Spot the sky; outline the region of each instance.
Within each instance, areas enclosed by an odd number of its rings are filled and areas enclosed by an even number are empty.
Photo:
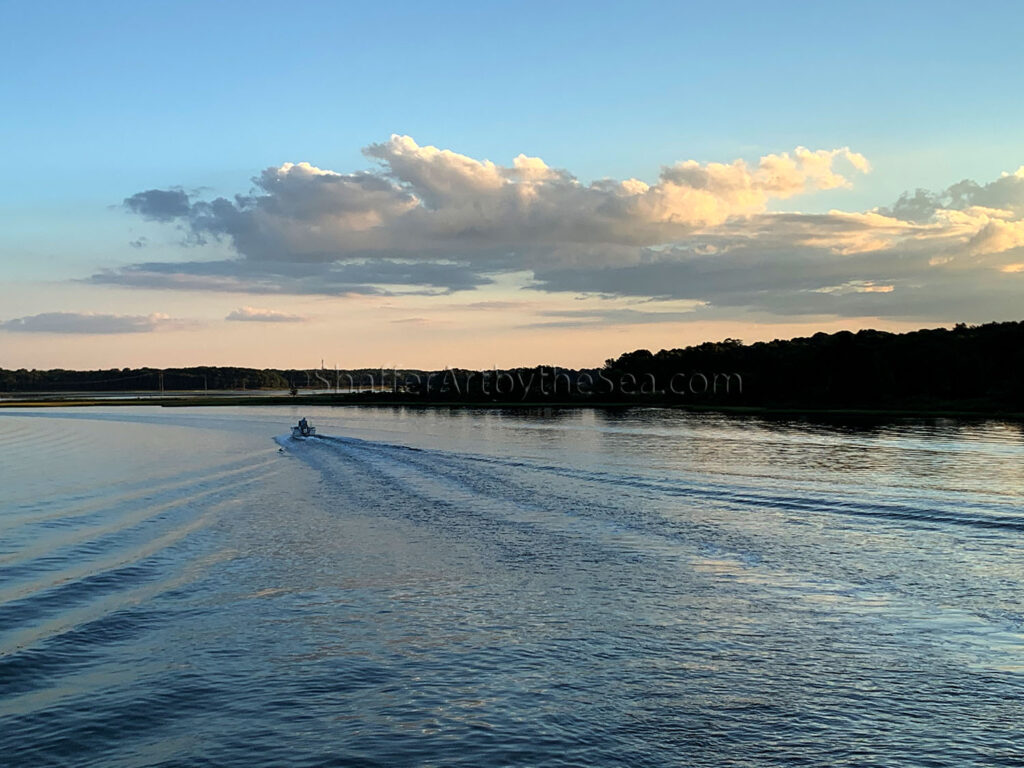
[[[383,3],[1,2],[0,93],[0,368],[80,368],[184,365],[477,367],[547,364],[587,367],[636,348],[671,348],[729,337],[752,341],[871,327],[893,331],[1024,317],[1024,58],[1019,41],[1024,6],[1013,3]]]

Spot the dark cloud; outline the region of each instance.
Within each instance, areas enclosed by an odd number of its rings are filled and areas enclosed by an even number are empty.
[[[965,268],[954,262],[930,265],[928,251],[915,252],[911,249],[874,251],[850,255],[837,254],[828,249],[805,247],[782,250],[760,249],[756,243],[719,253],[701,255],[677,253],[658,261],[592,270],[559,269],[539,272],[533,288],[547,292],[581,291],[606,297],[655,298],[663,300],[687,300],[703,302],[703,306],[679,320],[734,317],[751,312],[776,316],[891,317],[918,319],[950,318],[971,322],[1018,317],[1024,292],[1024,273],[1007,273],[991,268]]]
[[[237,259],[233,260],[178,262],[149,262],[101,272],[88,279],[93,283],[143,288],[233,292],[257,294],[311,294],[336,296],[350,294],[388,295],[393,294],[440,294],[472,289],[493,282],[490,277],[461,264],[429,262],[415,263],[391,261],[356,262],[348,263],[264,262]]]
[[[190,216],[192,208],[188,194],[179,189],[172,189],[166,190],[152,189],[137,193],[125,199],[123,203],[128,210],[141,216],[146,219],[159,222],[170,222],[181,218]]]
[[[913,193],[904,192],[891,207],[878,209],[880,213],[907,221],[920,222],[928,221],[938,210],[963,210],[975,206],[1010,211],[1018,215],[1024,215],[1024,173],[1020,171],[1013,174],[1005,174],[993,181],[983,185],[967,178],[936,193],[918,187]]]

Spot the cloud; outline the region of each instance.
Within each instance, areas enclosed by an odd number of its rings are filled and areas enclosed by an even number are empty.
[[[965,179],[938,192],[932,192],[919,188],[912,193],[906,191],[891,207],[878,209],[886,215],[914,222],[926,221],[942,210],[964,210],[977,207],[1008,211],[1019,217],[1024,215],[1024,165],[1015,172],[1002,174],[1000,178],[983,185],[969,179]]]
[[[154,314],[143,316],[87,313],[50,312],[8,320],[0,323],[0,329],[15,332],[27,332],[65,334],[115,334],[151,332],[178,325],[181,321],[176,321],[163,314]]]
[[[189,197],[185,192],[179,189],[164,190],[152,189],[131,196],[124,201],[125,207],[146,219],[161,222],[168,222],[189,215],[191,208]]]
[[[536,328],[571,328],[605,326],[617,326],[685,322],[695,319],[693,311],[646,311],[627,308],[595,308],[582,310],[550,310],[539,313],[544,320],[522,326]]]
[[[534,289],[550,292],[574,291],[613,297],[649,297],[703,302],[692,318],[730,317],[753,312],[779,316],[810,315],[845,317],[952,318],[973,321],[1018,316],[1024,281],[1006,267],[1024,260],[1018,224],[993,217],[990,211],[974,209],[962,212],[940,211],[930,223],[917,224],[889,218],[876,214],[767,214],[732,223],[661,249],[647,249],[633,261],[586,269],[556,265],[535,270]]]
[[[531,305],[527,302],[500,300],[488,300],[456,305],[452,305],[454,308],[468,310],[485,310],[489,311],[496,310],[521,309],[527,308]]]
[[[543,275],[536,288],[546,291],[584,291],[609,297],[652,297],[703,302],[687,318],[693,320],[755,316],[888,317],[911,319],[944,318],[976,322],[994,319],[1011,319],[1019,317],[1024,284],[1019,275],[1000,270],[987,270],[965,276],[945,267],[929,267],[926,261],[885,263],[879,260],[858,258],[848,262],[835,262],[827,252],[812,249],[789,253],[768,254],[778,262],[768,270],[757,271],[762,254],[735,254],[719,261],[697,258],[639,266],[607,269],[590,272],[560,270]],[[921,276],[932,269],[925,282]]]
[[[523,153],[504,166],[396,136],[363,149],[376,168],[346,174],[291,161],[262,171],[249,194],[205,200],[179,189],[148,190],[127,198],[125,208],[147,219],[177,226],[191,245],[219,239],[231,247],[237,256],[217,261],[145,262],[93,275],[92,282],[139,287],[265,294],[317,294],[436,295],[485,287],[508,275],[525,275],[535,291],[694,301],[693,319],[756,314],[980,319],[1017,315],[1024,273],[1015,267],[1024,262],[1024,169],[984,184],[965,179],[939,192],[920,190],[902,195],[893,205],[862,211],[809,214],[772,210],[801,195],[847,187],[856,175],[870,170],[867,159],[848,148],[771,153],[754,162],[702,163],[690,160],[665,165],[652,183],[634,179],[585,181]],[[647,319],[622,314],[598,318],[596,322],[639,322]],[[592,315],[549,318],[551,322],[591,322]]]
[[[277,323],[284,322],[304,322],[307,318],[299,315],[291,314],[280,311],[269,309],[264,309],[247,306],[244,306],[233,311],[226,316],[225,320],[232,321],[267,322]]]
[[[664,167],[657,182],[600,180],[586,185],[566,171],[551,168],[539,158],[518,155],[508,167],[418,143],[409,137],[396,135],[363,151],[380,165],[376,170],[343,174],[299,162],[266,169],[254,181],[253,194],[199,201],[181,189],[147,190],[125,199],[125,208],[149,220],[179,225],[189,244],[201,244],[212,238],[228,240],[240,257],[220,262],[143,263],[94,275],[93,282],[141,287],[268,293],[434,293],[473,289],[491,283],[492,275],[552,264],[620,263],[632,257],[638,247],[656,245],[705,227],[763,210],[771,199],[785,199],[802,192],[848,185],[835,166],[843,162],[854,172],[868,170],[865,158],[847,149],[816,151],[799,148],[792,153],[768,154],[752,167],[737,159],[732,164],[684,162]]]
[[[434,295],[472,289],[492,283],[492,278],[463,264],[452,262],[415,262],[392,260],[370,260],[322,263],[256,261],[244,259],[214,261],[146,262],[94,274],[88,279],[92,283],[154,289],[170,289],[254,294],[376,295]]]
[[[439,257],[500,264],[510,248],[521,250],[525,246],[562,246],[570,244],[652,245],[737,216],[763,211],[771,199],[786,199],[805,192],[848,185],[847,179],[834,168],[842,160],[854,171],[867,171],[867,160],[847,148],[764,155],[754,168],[739,159],[730,164],[683,162],[664,168],[653,186],[635,179],[582,183],[566,171],[549,168],[541,159],[518,155],[509,167],[416,143],[411,137],[393,135],[388,142],[369,145],[363,153],[381,164],[377,170],[343,174],[298,162],[265,169],[254,181],[254,194],[196,202],[181,190],[149,190],[125,199],[127,209],[153,221],[180,223],[193,243],[212,237],[228,239],[241,256],[251,259],[319,262],[372,256],[431,260]]]

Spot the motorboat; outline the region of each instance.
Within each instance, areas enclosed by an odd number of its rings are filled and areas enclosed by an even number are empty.
[[[297,425],[291,427],[291,436],[295,438],[316,437],[316,429],[305,417],[300,419]]]

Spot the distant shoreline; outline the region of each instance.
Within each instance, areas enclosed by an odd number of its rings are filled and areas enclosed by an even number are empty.
[[[201,366],[162,369],[50,370],[0,369],[0,393],[23,400],[0,398],[0,407],[64,407],[110,405],[209,406],[308,405],[464,408],[587,408],[668,407],[700,412],[832,418],[983,418],[1024,419],[1024,322],[996,322],[975,326],[957,324],[954,328],[923,329],[902,334],[865,330],[746,344],[731,338],[684,348],[627,352],[597,368],[572,369],[549,365],[483,370],[446,367],[438,370],[386,369],[311,370]]]
[[[771,416],[808,416],[862,418],[947,418],[1024,420],[1024,413],[994,410],[976,410],[949,408],[878,409],[874,408],[815,408],[782,406],[729,405],[647,401],[593,401],[488,401],[398,400],[342,399],[352,397],[319,394],[291,396],[206,396],[115,398],[58,398],[30,400],[0,399],[0,409],[53,408],[116,406],[203,407],[268,406],[387,407],[465,409],[595,409],[662,408],[702,413],[720,413],[728,415]]]

